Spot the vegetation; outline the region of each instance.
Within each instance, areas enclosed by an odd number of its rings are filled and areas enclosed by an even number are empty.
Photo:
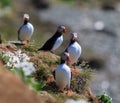
[[[66,95],[63,93],[59,93],[57,92],[57,88],[55,84],[55,81],[51,82],[48,82],[49,78],[51,78],[52,74],[52,70],[54,70],[59,63],[60,61],[60,57],[48,52],[38,52],[37,49],[36,45],[33,44],[32,46],[28,47],[21,47],[20,45],[19,49],[21,49],[31,56],[31,60],[30,61],[34,63],[36,70],[31,76],[26,76],[20,68],[12,68],[11,71],[22,78],[22,80],[26,83],[35,91],[42,91],[44,90],[48,92],[54,96],[55,98],[60,99],[62,98],[62,100],[66,98]],[[89,82],[91,81],[92,77],[92,72],[88,65],[84,62],[82,64],[81,62],[80,68],[82,69],[81,72],[72,74],[71,86],[71,90],[75,93],[70,97],[76,99],[78,98],[81,98],[88,99],[84,94],[84,93],[87,89],[89,86]],[[6,18],[2,18],[2,22],[4,22],[4,21],[6,22],[1,24],[3,24],[3,26],[1,26],[1,32],[6,35],[8,31],[12,38],[15,34],[17,35],[15,28],[16,27],[13,22],[13,21],[10,20],[11,18],[4,17]],[[111,1],[113,0],[101,0],[103,1],[95,0],[74,0],[61,0],[61,1],[69,3],[76,3],[79,5],[99,5],[108,4],[112,4]],[[109,96],[105,96],[103,93],[102,95],[98,95],[97,98],[104,103],[108,103],[106,101],[109,103],[111,103],[110,100]],[[41,27],[41,31],[39,31],[35,34],[38,35],[40,32],[42,35],[43,31],[45,32],[49,29],[44,28],[44,27],[49,24],[47,22],[46,25],[43,23],[38,23],[38,19],[36,19],[37,21],[36,20],[37,25],[43,25],[39,27]],[[12,1],[8,0],[1,0],[0,3],[0,7],[5,7],[10,5]],[[6,63],[10,60],[9,59],[7,56],[3,58],[4,63]],[[0,54],[2,58],[3,53],[0,53]],[[9,24],[13,25],[13,26],[9,26]],[[36,40],[39,41],[43,41],[41,40]],[[114,2],[118,2],[117,0]],[[34,25],[36,25],[35,23]],[[13,27],[14,25],[15,27]],[[39,29],[38,27],[37,29]],[[42,33],[41,32],[42,30]]]
[[[25,76],[23,71],[21,70],[23,69],[14,68],[13,67],[12,72],[21,77],[23,81],[29,85],[32,89],[32,90],[37,91],[41,91],[42,89],[45,85],[45,83],[43,82],[39,82],[41,81],[37,82],[34,78],[34,77]]]
[[[40,80],[38,83],[32,75],[30,76],[26,76],[21,68],[18,68],[14,67],[10,68],[6,66],[7,69],[10,70],[17,75],[20,76],[23,81],[29,85],[30,85],[31,88],[36,91],[41,91],[42,89],[45,85],[45,83],[44,82],[40,82]],[[3,56],[4,53],[0,52],[0,56],[2,59],[4,64],[8,63],[9,61],[9,57],[7,56]]]
[[[31,58],[29,62],[33,62],[36,69],[36,71],[32,74],[28,76],[27,77],[23,71],[23,69],[13,66],[10,68],[7,67],[7,68],[17,75],[27,84],[28,84],[31,89],[37,92],[41,93],[42,91],[46,91],[52,95],[56,99],[61,101],[61,103],[65,103],[64,102],[68,96],[64,93],[66,92],[60,93],[58,93],[58,89],[55,82],[54,78],[51,72],[56,68],[60,61],[60,57],[54,54],[53,53],[40,51],[40,52],[34,50],[35,47],[29,47],[32,49],[25,49],[28,47],[20,47],[18,48],[22,50],[26,53],[29,54],[29,55]],[[76,73],[72,73],[71,86],[71,91],[73,92],[71,96],[69,98],[75,99],[80,98],[87,100],[91,103],[97,103],[95,100],[99,100],[99,102],[98,103],[112,103],[111,100],[111,99],[108,95],[104,94],[97,95],[97,98],[93,95],[90,89],[88,89],[89,87],[89,82],[91,81],[92,77],[92,71],[87,63],[88,62],[82,62],[79,66],[78,68],[80,68],[80,72]],[[0,52],[0,56],[2,59],[4,64],[7,64],[9,61],[9,56],[5,55],[3,54],[5,53]]]
[[[108,95],[105,93],[97,95],[97,97],[100,103],[112,103],[112,98]]]
[[[92,6],[99,7],[107,9],[108,7],[108,9],[112,9],[112,7],[115,7],[117,3],[120,3],[120,1],[118,0],[61,0],[59,1],[65,2],[71,4],[75,4],[76,6],[76,4],[83,7],[84,5],[84,7],[88,7]]]
[[[1,8],[5,7],[10,6],[11,2],[11,0],[0,0],[0,7],[3,7]]]
[[[82,70],[81,72],[75,73],[72,74],[71,87],[73,91],[79,94],[83,94],[81,93],[85,92],[86,89],[89,85],[89,81],[90,81],[92,77],[91,78],[92,74],[91,76],[92,72],[90,69],[85,69],[87,70]]]

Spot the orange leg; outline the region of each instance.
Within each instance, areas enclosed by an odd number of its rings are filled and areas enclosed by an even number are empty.
[[[25,42],[24,46],[28,47],[26,46],[30,46],[29,41],[30,40],[26,40],[26,44]]]
[[[72,92],[69,90],[67,90],[66,94],[68,97],[72,96]]]
[[[72,72],[79,72],[79,71],[76,67],[76,63],[74,63],[74,70],[73,68]]]
[[[68,97],[72,96],[72,92],[70,90],[70,86],[68,85],[67,84],[66,89],[67,89],[66,94]]]

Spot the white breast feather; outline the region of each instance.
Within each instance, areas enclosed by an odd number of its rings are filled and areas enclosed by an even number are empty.
[[[60,47],[63,41],[63,36],[61,35],[56,41],[52,49],[52,51],[56,50],[59,46]]]
[[[76,63],[81,54],[81,50],[82,52],[81,47],[77,42],[76,42],[72,44],[67,48],[69,49],[67,49],[70,55],[71,64]]]
[[[20,31],[20,39],[23,40],[26,38],[28,38],[28,41],[30,39],[34,31],[34,28],[32,24],[30,23],[28,23],[22,27]]]
[[[56,83],[58,87],[59,86],[60,89],[64,89],[67,85],[70,89],[70,87],[71,73],[70,69],[66,64],[63,64],[59,65],[55,72]]]

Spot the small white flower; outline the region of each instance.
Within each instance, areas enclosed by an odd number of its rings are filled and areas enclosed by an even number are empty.
[[[12,63],[8,62],[7,62],[6,66],[11,67],[12,67]]]
[[[19,63],[20,61],[18,57],[17,56],[13,56],[13,63]]]
[[[20,61],[22,62],[26,62],[30,60],[30,59],[24,52],[22,55],[21,53]]]
[[[89,103],[85,100],[81,99],[77,100],[69,99],[64,103]]]
[[[18,68],[22,68],[23,71],[26,76],[28,76],[32,74],[35,70],[34,64],[31,62],[29,62],[30,58],[27,54],[21,52],[23,51],[19,50],[17,51],[16,51],[13,53],[12,53],[9,51],[3,54],[3,59],[6,55],[6,57],[9,57],[9,62],[7,62],[6,66],[10,67],[11,68],[15,67]]]
[[[23,52],[20,50],[19,50],[15,51],[16,56],[17,55],[19,55]]]
[[[33,64],[34,63],[28,62],[24,62],[22,63],[21,63],[19,67],[22,68],[23,71],[26,76],[28,76],[32,74],[35,70],[35,68]]]

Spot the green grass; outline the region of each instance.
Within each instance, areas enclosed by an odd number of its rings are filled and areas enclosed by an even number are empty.
[[[84,70],[80,71],[82,72],[74,73],[72,74],[71,87],[71,89],[75,92],[79,94],[82,94],[84,91],[85,93],[85,91],[89,85],[90,80],[91,82],[92,75],[92,71],[90,69],[86,69]]]
[[[78,5],[80,7],[94,7],[92,6],[97,7],[110,6],[112,7],[113,5],[113,7],[116,6],[117,3],[120,3],[120,1],[118,0],[59,0],[59,1],[69,5],[73,4],[71,5]]]
[[[11,4],[11,0],[0,0],[0,6],[3,7],[10,6]]]
[[[27,52],[31,52],[29,53],[33,52],[37,52],[37,48],[35,46],[29,45],[31,46],[19,46],[17,47]]]
[[[37,81],[47,81],[47,80],[51,74],[51,72],[47,69],[40,66],[39,67],[36,71],[34,75]]]
[[[31,88],[35,91],[42,91],[43,87],[47,84],[44,82],[39,81],[39,82],[35,80],[36,79],[32,76],[25,76],[23,71],[21,70],[23,69],[16,68],[12,68],[12,72],[21,77],[24,82],[29,85],[30,85]]]
[[[105,93],[97,95],[97,97],[100,103],[112,103],[112,98],[108,95]]]

